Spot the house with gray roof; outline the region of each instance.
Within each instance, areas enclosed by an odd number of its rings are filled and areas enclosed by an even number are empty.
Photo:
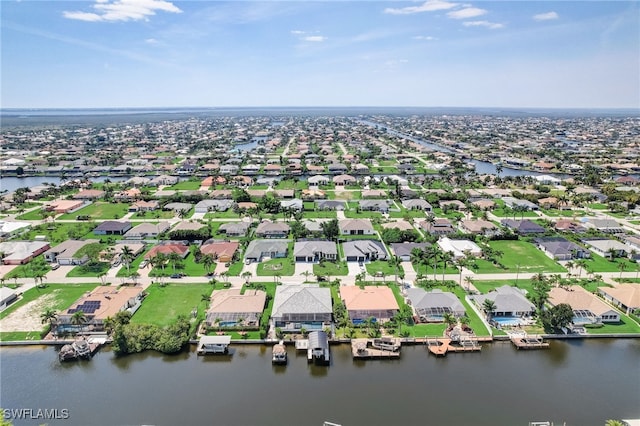
[[[382,242],[375,240],[362,240],[357,240],[347,241],[342,244],[343,251],[346,261],[351,262],[361,262],[379,260],[387,260],[387,252]]]
[[[338,259],[338,253],[336,243],[332,241],[322,240],[306,240],[304,241],[297,241],[294,245],[294,257],[296,262],[317,262],[323,259],[334,261]]]
[[[375,232],[372,224],[370,220],[366,219],[344,219],[339,221],[339,227],[341,235],[373,235]]]
[[[403,261],[410,261],[411,257],[411,251],[416,248],[422,250],[432,245],[429,243],[423,243],[405,242],[403,243],[391,243],[390,245],[391,249],[395,256],[399,258]]]
[[[232,236],[237,237],[246,236],[250,226],[250,223],[246,222],[232,222],[226,223],[220,225],[217,232],[224,233],[228,236]]]
[[[532,221],[527,219],[523,220],[503,219],[501,222],[502,225],[510,229],[519,234],[525,235],[530,234],[539,233],[543,233],[547,230],[544,227]]]
[[[374,211],[378,212],[385,213],[389,211],[389,204],[388,200],[364,199],[366,200],[359,200],[358,205],[359,209],[363,211]]]
[[[421,322],[442,322],[444,313],[451,314],[460,317],[465,315],[465,309],[463,305],[455,294],[449,292],[445,292],[439,289],[434,289],[428,292],[421,288],[413,287],[406,290],[406,295],[410,305]]]
[[[276,287],[272,311],[271,318],[275,326],[280,328],[286,332],[299,332],[303,327],[307,330],[317,329],[319,330],[326,325],[330,325],[332,318],[332,303],[331,292],[329,288],[320,287],[314,284],[284,284]]]
[[[490,300],[494,302],[495,306],[492,315],[494,316],[521,317],[534,315],[535,307],[526,297],[525,293],[520,289],[506,285],[504,285],[486,294],[468,296],[476,305],[482,309],[485,300]]]
[[[142,223],[136,226],[125,233],[124,236],[125,239],[136,239],[155,238],[164,232],[168,231],[171,227],[168,222],[160,222],[156,224],[150,223]]]
[[[325,210],[323,211],[332,210],[338,210],[342,211],[346,209],[346,201],[342,200],[320,200],[316,202],[317,210]]]
[[[612,257],[612,253],[614,257],[628,257],[633,249],[625,244],[619,241],[611,239],[583,239],[582,242],[586,244],[588,248],[598,255],[608,259]]]
[[[619,223],[612,219],[592,219],[590,218],[584,221],[585,227],[598,230],[598,231],[611,234],[618,234],[625,233],[625,229]]]
[[[76,253],[82,248],[87,245],[100,242],[96,239],[90,239],[88,240],[67,240],[51,248],[44,253],[44,257],[47,262],[56,262],[62,265],[81,265],[85,263],[90,259],[86,254],[77,257]]]
[[[303,209],[303,202],[302,200],[298,198],[293,198],[295,199],[280,200],[280,205],[282,209],[287,209],[297,211],[302,211]]]
[[[432,212],[433,209],[430,203],[425,200],[421,199],[407,199],[402,201],[402,206],[409,210],[422,210],[426,212]]]
[[[290,231],[290,227],[287,223],[283,222],[272,222],[267,220],[263,220],[256,229],[255,233],[257,237],[262,238],[286,238]]]
[[[541,238],[534,239],[536,246],[545,253],[549,257],[556,260],[568,261],[574,259],[581,259],[590,257],[589,251],[583,247],[562,237],[545,237]]]
[[[203,200],[199,202],[195,205],[195,213],[206,213],[212,211],[224,212],[233,207],[234,201],[230,199],[209,199],[207,200]]]
[[[513,209],[518,207],[527,210],[539,210],[539,206],[527,200],[524,200],[513,197],[503,197],[502,200],[504,201],[505,205]]]
[[[99,224],[92,232],[96,235],[123,235],[132,228],[131,222],[125,221],[104,221]]]
[[[328,185],[329,183],[329,179],[327,176],[323,175],[315,175],[308,178],[307,181],[310,187],[313,186]]]
[[[244,257],[245,262],[261,262],[265,258],[283,258],[287,256],[289,240],[269,239],[257,239],[251,241],[247,247]]]

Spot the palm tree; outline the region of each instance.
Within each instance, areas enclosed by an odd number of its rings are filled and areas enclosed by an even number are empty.
[[[71,316],[70,323],[73,325],[78,326],[81,328],[88,320],[87,316],[85,314],[82,310],[78,310]]]
[[[441,257],[442,263],[443,261],[442,272],[442,282],[444,285],[445,277],[445,273],[446,267],[448,263],[449,262],[454,259],[453,253],[449,251],[445,252],[442,252]]]
[[[204,254],[201,258],[201,262],[207,273],[207,275],[209,275],[211,271],[211,267],[214,265],[215,261],[214,257],[210,254]]]
[[[452,314],[448,312],[443,314],[443,320],[446,325],[447,324],[448,330],[453,329],[453,328],[457,323],[457,318]]]
[[[467,286],[466,290],[469,291],[470,287],[473,283],[473,278],[470,276],[466,276],[464,280],[467,285]]]
[[[251,271],[246,271],[241,274],[242,278],[244,278],[246,284],[248,284],[253,275]],[[309,272],[307,271],[306,271],[307,273]]]
[[[584,259],[580,259],[575,262],[575,266],[579,268],[578,273],[578,279],[580,279],[582,271],[587,269],[587,261]]]
[[[458,320],[463,329],[464,329],[468,328],[470,321],[469,317],[468,317],[465,315],[461,317]]]
[[[492,316],[496,308],[496,305],[494,301],[489,299],[485,299],[483,303],[483,309],[487,315],[487,317],[489,320]]]
[[[621,280],[623,271],[625,271],[627,267],[627,264],[624,262],[619,262],[618,264],[618,268],[620,272],[620,275],[619,277]]]
[[[46,309],[40,316],[42,324],[49,323],[52,329],[57,320],[57,316],[56,312],[52,309]]]
[[[175,252],[171,252],[168,256],[168,261],[171,262],[174,274],[175,274],[176,264],[178,264],[181,260],[182,259],[179,254]]]
[[[167,260],[167,256],[164,253],[158,252],[150,259],[150,263],[155,267],[153,268],[160,266],[162,270],[162,275],[164,275],[165,265]]]
[[[133,260],[134,256],[134,255],[133,251],[129,248],[130,247],[125,245],[122,249],[121,252],[121,259],[127,268],[127,271],[129,274],[130,270],[130,265]]]

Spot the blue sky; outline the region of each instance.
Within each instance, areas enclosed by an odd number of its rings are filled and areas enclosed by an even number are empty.
[[[4,108],[49,108],[183,106],[438,106],[640,108],[640,3],[623,1],[491,1],[463,2],[440,0],[409,2],[359,1],[201,1],[131,0],[55,1],[3,0],[1,6],[1,103]]]

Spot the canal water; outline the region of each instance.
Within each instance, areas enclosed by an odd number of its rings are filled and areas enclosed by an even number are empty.
[[[308,365],[305,356],[296,354],[289,346],[289,365],[272,367],[270,348],[260,345],[232,345],[233,355],[199,357],[191,350],[172,357],[150,352],[118,358],[105,347],[91,361],[59,364],[54,347],[1,348],[0,353],[1,391],[0,406],[5,409],[47,409],[68,410],[68,420],[15,421],[15,424],[116,425],[302,425],[320,426],[326,420],[346,426],[369,425],[527,425],[531,421],[553,421],[559,425],[601,426],[610,418],[640,418],[640,339],[608,340],[592,341],[552,341],[550,350],[517,352],[507,341],[484,345],[480,353],[450,354],[445,358],[436,358],[427,353],[425,346],[403,346],[400,360],[353,361],[349,345],[331,346],[332,364],[326,367]]]

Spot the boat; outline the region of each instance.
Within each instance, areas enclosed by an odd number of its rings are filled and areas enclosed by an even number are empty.
[[[274,345],[272,349],[272,364],[287,364],[287,355],[286,348],[282,340],[278,344]]]
[[[75,360],[81,358],[90,359],[93,352],[92,348],[87,340],[83,339],[79,339],[70,344],[64,345],[59,352],[58,355],[60,361],[66,361]]]

